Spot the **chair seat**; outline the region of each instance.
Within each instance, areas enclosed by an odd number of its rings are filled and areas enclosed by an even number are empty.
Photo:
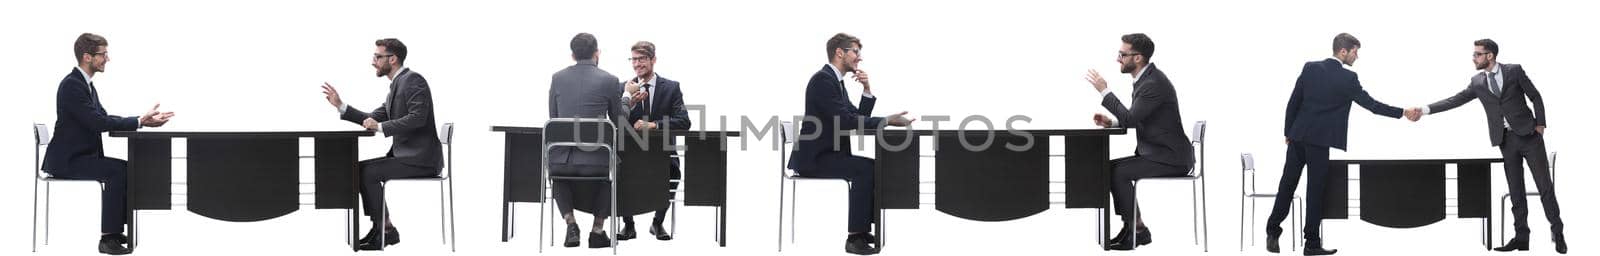
[[[1278,195],[1274,194],[1248,194],[1244,196],[1247,197],[1253,197],[1257,198],[1262,197],[1275,197]],[[1300,198],[1297,196],[1295,196],[1295,198]]]
[[[1186,174],[1174,176],[1162,176],[1146,178],[1139,179],[1142,180],[1181,180],[1186,181],[1199,179],[1199,177],[1194,176],[1190,176]]]
[[[814,177],[810,177],[795,175],[790,175],[785,177],[788,179],[793,180],[836,180],[845,181],[845,179],[843,178],[828,178]]]
[[[428,176],[426,177],[420,177],[398,178],[393,178],[388,181],[442,181],[446,179],[439,176]]]
[[[608,177],[600,177],[578,176],[549,176],[550,179],[555,180],[568,180],[591,181],[608,181],[611,179]]]
[[[45,175],[39,179],[43,181],[54,182],[99,182],[98,180],[90,179],[63,178],[61,178],[51,175]]]

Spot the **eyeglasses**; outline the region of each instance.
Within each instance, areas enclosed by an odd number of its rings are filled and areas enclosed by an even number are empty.
[[[109,51],[103,51],[101,52],[93,52],[88,54],[91,54],[93,56],[108,56]]]
[[[397,56],[393,54],[374,54],[373,59],[374,60],[378,60],[382,58]]]
[[[1490,54],[1489,52],[1474,52],[1473,55],[1474,58],[1479,57]]]
[[[861,52],[861,49],[859,48],[841,48],[844,50],[848,52],[854,52],[858,54],[858,56]]]
[[[1141,53],[1135,52],[1127,53],[1129,52],[1120,52],[1120,51],[1117,53],[1119,58],[1132,56],[1141,55]]]
[[[631,62],[636,62],[634,63],[641,62],[651,60],[653,59],[653,57],[645,56],[641,56],[639,57],[632,57],[627,59]]]

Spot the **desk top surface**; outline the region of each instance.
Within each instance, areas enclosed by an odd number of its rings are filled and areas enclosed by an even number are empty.
[[[362,137],[373,136],[376,132],[364,130],[340,130],[312,131],[255,131],[233,130],[224,131],[220,130],[209,131],[199,130],[179,131],[113,131],[109,133],[113,137],[144,138],[202,137],[211,138],[238,138],[261,137]]]
[[[851,133],[853,135],[858,134],[871,136],[880,134],[895,135],[913,134],[917,136],[958,136],[962,135],[971,136],[987,136],[992,133],[996,135],[1019,135],[1024,132],[1032,136],[1089,136],[1122,135],[1127,133],[1127,129],[1123,128],[1100,128],[1078,129],[1028,129],[1006,130],[941,130],[919,129],[889,128],[883,129],[873,129],[857,130]]]
[[[677,136],[715,136],[736,137],[741,136],[741,132],[735,131],[712,131],[690,130],[671,130],[665,132]],[[491,131],[496,132],[534,134],[538,134],[543,132],[543,128],[535,126],[492,126]],[[652,135],[659,134],[659,131],[651,131]]]

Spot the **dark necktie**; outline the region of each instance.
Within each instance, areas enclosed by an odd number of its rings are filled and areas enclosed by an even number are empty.
[[[651,89],[652,85],[647,83],[641,86],[644,91],[646,99],[644,101],[645,110],[647,115],[652,110],[651,105],[653,103],[651,98]]]
[[[1496,73],[1494,72],[1486,73],[1486,78],[1488,86],[1491,92],[1496,96],[1500,96],[1502,93],[1502,91],[1495,78],[1494,77]]]

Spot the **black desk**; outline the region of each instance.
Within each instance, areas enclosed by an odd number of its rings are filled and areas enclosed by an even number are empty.
[[[1050,207],[1049,196],[1050,136],[1065,137],[1064,167],[1065,171],[1065,208],[1085,208],[1100,209],[1103,234],[1110,232],[1110,169],[1109,136],[1127,134],[1127,129],[1077,129],[1017,130],[1028,134],[981,130],[961,132],[945,130],[914,130],[887,128],[882,130],[862,130],[856,134],[880,137],[875,142],[877,203],[881,209],[917,209],[920,205],[920,140],[910,139],[927,136],[935,138],[935,205],[937,210],[961,218],[980,221],[1004,221],[1018,219],[1043,212]],[[993,138],[988,148],[974,151],[965,148],[960,140],[964,137],[969,144],[978,146]],[[1031,139],[1033,146],[1012,151],[1007,145],[1023,146]],[[905,150],[890,150],[902,146]]]
[[[1502,162],[1502,158],[1478,158],[1474,159],[1386,159],[1382,160],[1338,159],[1331,160],[1328,179],[1335,182],[1328,184],[1325,205],[1325,219],[1349,219],[1349,167],[1353,165],[1360,167],[1360,220],[1381,226],[1393,228],[1410,228],[1424,226],[1443,220],[1446,215],[1446,165],[1454,163],[1457,167],[1457,218],[1483,218],[1485,249],[1493,245],[1489,242],[1491,209],[1491,164]]]
[[[187,207],[189,211],[214,219],[237,222],[261,221],[286,215],[299,208],[299,138],[315,138],[315,209],[347,209],[351,215],[350,241],[355,241],[359,228],[358,188],[358,137],[373,136],[372,131],[280,131],[224,132],[138,131],[114,131],[110,136],[128,138],[128,170],[130,247],[136,246],[137,210],[172,210],[172,155],[171,143],[173,138],[187,138]],[[357,243],[351,243],[352,250],[356,249]]]
[[[718,241],[720,246],[726,246],[727,196],[727,138],[740,136],[740,132],[722,131],[675,131],[667,131],[669,135],[678,139],[684,148],[683,174],[684,204],[688,206],[710,206],[718,208]],[[660,146],[661,132],[650,132],[642,144],[629,135],[624,135],[618,157],[622,159],[618,177],[618,215],[629,216],[647,213],[667,207],[668,179],[666,166],[670,160],[667,149]],[[513,223],[512,204],[520,202],[545,203],[542,161],[543,129],[539,127],[493,126],[491,131],[505,133],[505,161],[502,209],[502,243],[512,238]],[[593,207],[578,199],[574,209],[587,211]]]

